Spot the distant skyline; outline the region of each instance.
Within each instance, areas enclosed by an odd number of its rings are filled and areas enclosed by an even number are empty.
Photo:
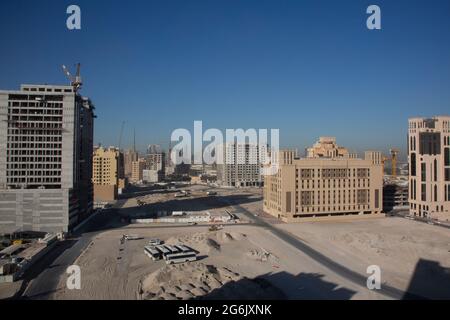
[[[121,123],[126,121],[122,144],[123,148],[132,147],[134,128],[138,150],[144,150],[148,144],[160,144],[167,150],[171,133],[176,128],[193,129],[194,120],[202,120],[206,128],[280,128],[281,147],[297,148],[301,152],[322,136],[336,136],[338,144],[360,153],[368,148],[387,152],[392,146],[402,149],[401,159],[405,158],[408,117],[448,114],[450,97],[450,1],[355,1],[195,0],[127,1],[125,6],[123,1],[17,1],[0,2],[0,33],[3,43],[0,59],[0,89],[17,89],[23,83],[69,84],[60,67],[64,63],[73,71],[75,63],[80,62],[84,86],[80,93],[91,98],[96,106],[95,144],[118,145]],[[66,27],[66,8],[71,4],[80,5],[82,13],[82,31],[69,31]],[[371,31],[366,28],[366,8],[373,3],[381,7],[383,29]]]

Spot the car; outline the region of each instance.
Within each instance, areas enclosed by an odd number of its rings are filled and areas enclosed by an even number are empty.
[[[137,235],[124,235],[123,238],[125,240],[139,240],[143,238],[141,237],[140,237]]]
[[[153,238],[149,240],[149,245],[153,246],[160,245],[164,243],[165,242],[157,238]]]

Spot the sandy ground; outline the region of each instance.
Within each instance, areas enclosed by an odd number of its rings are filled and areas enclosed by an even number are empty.
[[[317,250],[338,262],[361,274],[365,274],[368,265],[379,265],[382,273],[382,282],[403,290],[409,289],[431,298],[450,298],[450,230],[402,218],[391,217],[356,221],[300,223],[294,224],[280,224],[276,226],[295,235]]]
[[[326,275],[329,272],[294,248],[278,239],[264,229],[248,226],[230,226],[220,231],[210,232],[205,228],[135,229],[136,233],[147,238],[142,240],[126,242],[122,247],[118,241],[122,234],[121,230],[107,231],[97,236],[76,262],[81,268],[81,290],[69,290],[65,288],[66,277],[61,277],[58,289],[51,298],[58,299],[185,299],[189,298],[216,299],[286,298],[291,299],[323,298],[334,299],[384,299],[379,294],[355,285],[337,276]],[[158,237],[170,243],[182,242],[199,251],[199,261],[172,266],[168,266],[162,261],[154,262],[144,254],[143,247],[150,237]]]
[[[0,300],[4,299],[8,299],[13,298],[15,294],[19,291],[22,284],[22,281],[20,280],[13,283],[0,283]]]

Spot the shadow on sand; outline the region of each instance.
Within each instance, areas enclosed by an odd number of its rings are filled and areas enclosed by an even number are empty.
[[[445,268],[441,266],[439,262],[424,259],[420,259],[417,263],[409,284],[407,291],[403,299],[415,299],[411,294],[416,294],[429,299],[450,299],[450,268]]]
[[[240,299],[245,300],[258,299],[274,299],[278,300],[293,299],[317,299],[340,300],[348,300],[356,293],[349,289],[341,287],[334,283],[323,280],[324,275],[316,273],[301,273],[297,275],[293,275],[284,271],[282,272],[265,274],[252,279],[247,278],[237,281],[232,281],[219,288],[215,289],[209,293],[201,297],[195,298],[198,300],[235,300]],[[283,287],[283,290],[278,289]]]

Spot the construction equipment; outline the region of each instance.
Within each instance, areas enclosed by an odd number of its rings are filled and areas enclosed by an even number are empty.
[[[76,66],[77,68],[75,77],[71,75],[66,66],[64,65],[62,65],[63,70],[67,77],[71,82],[71,86],[72,86],[75,92],[76,92],[81,89],[82,85],[82,82],[80,74],[80,64],[79,62]]]
[[[395,148],[391,149],[390,148],[391,160],[391,168],[392,172],[391,174],[394,179],[397,175],[397,162],[398,158],[399,150]]]
[[[123,134],[125,123],[125,121],[123,121],[121,127],[119,138],[118,147],[119,151],[121,148],[121,146]]]
[[[397,175],[397,167],[398,155],[400,151],[396,148],[393,148],[389,150],[390,153],[390,157],[383,156],[382,160],[383,168],[383,173],[384,171],[384,166],[386,161],[390,161],[391,163],[391,175],[394,179]]]

